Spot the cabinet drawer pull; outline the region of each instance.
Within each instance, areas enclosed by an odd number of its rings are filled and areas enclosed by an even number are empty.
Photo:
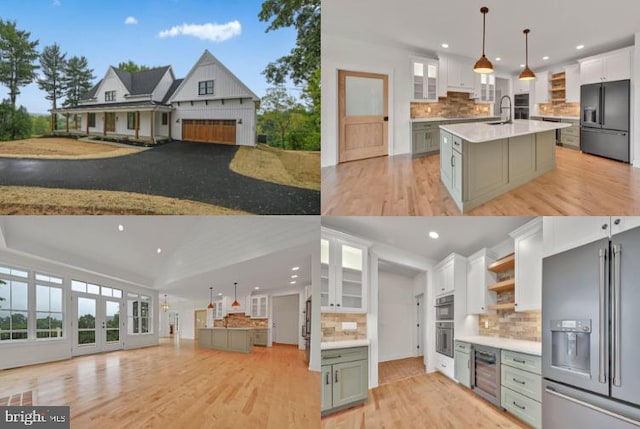
[[[513,358],[513,361],[521,364],[526,364],[526,361],[524,360],[519,359],[515,358]]]
[[[331,374],[327,373],[325,379],[326,377],[326,381],[325,384],[328,385],[330,384],[330,380],[329,375]]]
[[[519,408],[523,410],[527,409],[526,408],[525,406],[522,406],[517,403],[514,401],[512,401],[513,405],[514,405]]]
[[[514,377],[515,378],[512,378],[513,381],[522,385],[525,385],[526,383],[526,382],[519,380]]]
[[[338,383],[338,371],[335,371],[335,383]]]
[[[332,356],[327,356],[323,358],[325,359],[330,359],[341,358],[341,355],[334,355]]]

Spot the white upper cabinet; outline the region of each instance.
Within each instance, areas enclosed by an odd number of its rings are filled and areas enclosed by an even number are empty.
[[[467,58],[451,56],[446,56],[446,63],[447,87],[449,91],[474,93],[475,89],[475,74],[473,71],[473,60]]]
[[[520,80],[516,74],[515,76],[512,80],[512,82],[514,94],[523,94],[530,93],[531,89],[531,82],[533,81],[527,80]]]
[[[416,101],[425,101],[438,102],[438,82],[439,66],[437,60],[418,58],[412,58],[412,89],[413,99]]]
[[[228,314],[226,313],[225,300],[223,299],[218,299],[220,300],[214,302],[215,306],[214,313],[214,318],[217,319],[222,319]]]
[[[321,307],[323,312],[359,312],[366,313],[368,274],[368,243],[347,236],[333,231],[323,229],[321,241]]]
[[[611,216],[611,235],[617,234],[636,227],[640,226],[640,216]]]
[[[569,103],[572,102],[580,102],[580,67],[579,63],[574,65],[564,67],[565,73],[565,102]]]
[[[629,48],[614,51],[586,59],[580,60],[580,81],[582,85],[607,81],[613,81],[626,79],[630,79],[631,73],[631,58]]]
[[[251,309],[250,307],[251,313],[251,318],[268,318],[268,295],[252,295],[250,299],[251,301]]]
[[[538,104],[543,103],[549,103],[550,101],[549,78],[549,74],[547,70],[543,72],[538,72],[534,81],[534,89],[535,87],[534,96],[534,103]]]
[[[435,278],[434,296],[436,297],[453,293],[465,289],[466,291],[466,259],[459,255],[453,253],[436,265],[434,270]],[[463,291],[462,296],[466,295]],[[464,309],[464,304],[462,308]]]
[[[487,270],[487,267],[495,261],[494,255],[486,249],[482,250],[467,258],[467,314],[485,314],[490,313],[488,306],[496,303],[496,294],[489,291],[487,287],[496,282],[496,278],[495,274]]]
[[[515,259],[515,312],[536,311],[541,310],[542,302],[541,298],[542,292],[542,267],[543,245],[542,219],[537,218],[514,231],[509,235],[514,239]]]

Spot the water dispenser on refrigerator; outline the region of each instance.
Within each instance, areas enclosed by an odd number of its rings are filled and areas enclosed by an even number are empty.
[[[590,376],[590,350],[591,320],[587,319],[579,320],[551,320],[552,342],[552,366],[558,368],[580,373]]]

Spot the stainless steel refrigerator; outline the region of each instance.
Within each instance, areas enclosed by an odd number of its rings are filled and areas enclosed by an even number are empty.
[[[543,259],[542,358],[543,428],[548,429],[633,429],[640,427],[640,228],[635,228],[589,244]]]
[[[628,163],[630,156],[629,152],[630,144],[629,132],[630,114],[630,80],[624,80],[595,84],[581,85],[581,121],[580,144],[582,151],[588,153],[622,161]]]

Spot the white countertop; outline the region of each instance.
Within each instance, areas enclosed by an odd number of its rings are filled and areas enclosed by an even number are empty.
[[[465,140],[472,143],[479,143],[501,139],[509,138],[559,129],[571,127],[571,124],[565,123],[528,120],[514,120],[512,124],[490,125],[483,123],[467,123],[444,125],[440,125],[440,128]]]
[[[435,122],[450,121],[473,120],[481,120],[479,119],[488,120],[498,120],[501,118],[498,116],[472,116],[470,117],[449,118],[443,117],[419,118],[412,118],[410,122]]]
[[[460,337],[456,337],[455,340],[476,344],[518,352],[532,355],[541,356],[541,343],[539,342],[513,339],[499,337],[479,336],[464,336]]]
[[[531,117],[553,118],[556,119],[574,120],[578,121],[580,120],[580,116],[572,116],[554,115],[544,114],[541,114],[537,115],[531,115]]]
[[[321,342],[321,350],[328,350],[346,348],[354,347],[369,346],[369,340],[366,339],[362,340],[345,340],[341,341]]]

